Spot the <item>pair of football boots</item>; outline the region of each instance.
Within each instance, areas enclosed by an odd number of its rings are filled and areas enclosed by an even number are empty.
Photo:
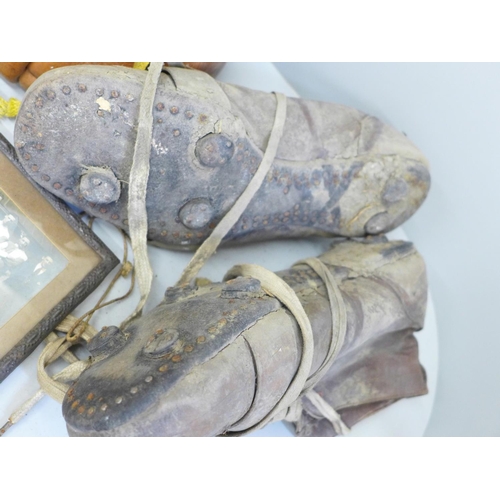
[[[298,435],[335,435],[340,431],[328,416],[330,410],[348,426],[401,398],[426,394],[425,373],[418,360],[418,346],[413,333],[423,327],[427,293],[425,264],[411,243],[387,240],[383,235],[406,221],[424,201],[431,183],[426,158],[404,135],[373,117],[337,104],[288,98],[284,129],[274,161],[262,185],[222,243],[235,244],[280,238],[335,237],[331,249],[319,258],[338,285],[346,318],[345,337],[334,361],[311,389],[321,398],[323,409],[302,391],[290,410],[274,417],[293,420]],[[62,409],[70,435],[105,436],[197,436],[238,435],[257,428],[273,412],[292,384],[303,359],[305,348],[296,316],[257,279],[230,271],[222,283],[189,284],[168,289],[162,302],[149,313],[133,321],[126,328],[106,327],[87,346],[94,360],[67,393]],[[245,189],[260,165],[274,122],[276,100],[274,95],[219,82],[203,72],[171,67],[160,77],[153,108],[153,132],[146,202],[149,242],[174,249],[193,249],[203,243]],[[146,75],[143,71],[117,67],[78,66],[45,72],[28,90],[16,123],[15,146],[25,171],[45,189],[88,213],[127,231],[129,179],[138,124],[140,98]],[[310,265],[301,263],[277,274],[292,288],[309,320],[312,332],[313,353],[309,368],[309,380],[323,367],[338,321],[324,281]]]

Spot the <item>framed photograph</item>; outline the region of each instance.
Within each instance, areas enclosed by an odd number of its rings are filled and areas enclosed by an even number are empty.
[[[64,204],[30,180],[20,165],[13,146],[0,133],[0,382],[20,364],[53,329],[63,319],[99,285],[105,277],[118,263],[118,259],[90,229]]]

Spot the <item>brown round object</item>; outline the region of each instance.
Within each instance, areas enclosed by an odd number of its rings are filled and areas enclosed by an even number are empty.
[[[26,90],[36,79],[36,77],[32,74],[28,68],[27,68],[25,72],[20,77],[18,82],[21,87]]]
[[[8,80],[12,82],[16,82],[23,73],[27,66],[28,66],[29,62],[0,62],[0,74],[4,76]]]

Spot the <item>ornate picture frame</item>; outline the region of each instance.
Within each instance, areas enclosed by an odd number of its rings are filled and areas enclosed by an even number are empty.
[[[118,263],[118,259],[78,216],[66,205],[34,183],[21,167],[14,149],[4,136],[0,134],[0,382],[4,380],[70,312],[92,292]]]

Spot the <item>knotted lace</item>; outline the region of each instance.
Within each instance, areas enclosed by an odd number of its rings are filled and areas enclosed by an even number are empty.
[[[300,328],[302,339],[302,352],[298,367],[293,379],[283,395],[269,413],[258,422],[243,432],[227,433],[227,435],[242,435],[260,429],[270,422],[284,419],[299,424],[304,410],[301,398],[307,398],[320,414],[330,422],[337,434],[344,434],[350,429],[343,423],[339,414],[313,389],[315,385],[331,367],[341,349],[344,342],[347,328],[347,316],[345,303],[335,278],[325,264],[317,258],[310,258],[298,262],[294,266],[303,264],[311,267],[322,280],[326,288],[330,305],[332,321],[332,329],[328,352],[323,362],[312,376],[310,372],[314,353],[314,341],[312,329],[309,319],[302,305],[295,292],[284,280],[274,273],[258,265],[242,265],[233,267],[225,276],[225,280],[240,276],[251,277],[259,280],[264,291],[269,295],[275,297],[286,306],[295,318]],[[252,406],[247,413],[251,412]]]

